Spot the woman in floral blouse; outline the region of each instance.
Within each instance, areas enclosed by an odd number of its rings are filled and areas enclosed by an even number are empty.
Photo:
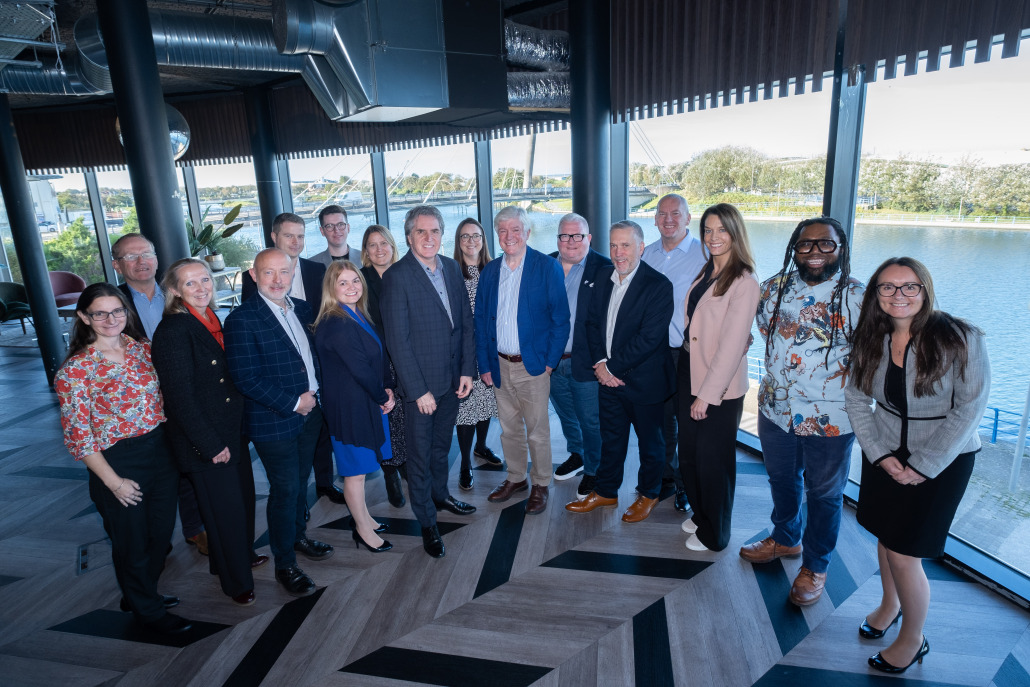
[[[163,568],[175,520],[178,473],[163,436],[164,414],[158,379],[151,362],[150,345],[124,296],[117,288],[104,282],[88,286],[79,297],[68,357],[54,380],[59,398],[65,445],[76,460],[82,460],[89,470],[89,492],[111,540],[114,570],[123,594],[122,610],[130,610],[146,629],[163,634],[186,632],[192,626],[189,621],[165,611],[178,603],[178,598],[159,595],[157,581]]]

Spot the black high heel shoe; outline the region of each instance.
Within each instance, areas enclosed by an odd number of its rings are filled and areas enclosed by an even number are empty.
[[[373,530],[376,534],[381,534],[389,531],[389,524],[385,523],[380,523],[378,527]],[[352,515],[349,520],[349,525],[352,530],[356,530],[356,524]]]
[[[867,620],[863,622],[859,629],[859,633],[862,638],[869,639],[877,639],[882,638],[893,625],[898,622],[902,615],[900,609],[895,617],[887,627],[883,629],[878,629],[868,624]]]
[[[352,530],[352,537],[358,549],[360,545],[364,545],[367,550],[374,553],[384,552],[392,549],[392,544],[388,541],[384,539],[383,544],[378,547],[373,547],[366,543],[356,530]]]
[[[922,665],[923,658],[929,651],[929,645],[924,635],[922,645],[908,665],[902,666],[895,666],[884,660],[879,652],[867,660],[871,667],[882,672],[895,674],[902,673],[908,669],[911,665],[917,662]]]

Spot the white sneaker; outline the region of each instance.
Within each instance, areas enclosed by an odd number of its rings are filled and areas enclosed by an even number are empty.
[[[692,518],[689,518],[683,522],[681,526],[681,530],[686,533],[692,535],[697,531],[697,525],[693,522]]]
[[[686,540],[685,545],[689,550],[701,552],[706,551],[710,551],[703,545],[695,534],[691,534]]]

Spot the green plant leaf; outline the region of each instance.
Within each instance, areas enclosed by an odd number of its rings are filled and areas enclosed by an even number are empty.
[[[209,224],[204,229],[201,233],[197,238],[197,243],[202,246],[206,246],[211,240],[214,233],[214,226]]]
[[[233,222],[240,213],[242,206],[241,204],[237,204],[226,214],[223,220],[223,225],[228,225]]]
[[[244,226],[243,223],[238,223],[230,227],[228,227],[221,233],[221,238],[227,238],[231,236]]]

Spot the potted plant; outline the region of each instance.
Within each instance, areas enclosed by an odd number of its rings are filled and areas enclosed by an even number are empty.
[[[219,248],[221,241],[235,233],[242,227],[243,223],[231,224],[241,212],[242,204],[237,204],[222,218],[221,225],[217,228],[211,223],[204,224],[211,207],[206,208],[201,218],[202,229],[198,235],[190,218],[186,220],[190,245],[191,256],[196,257],[201,251],[206,249],[208,253],[205,258],[213,271],[219,271],[225,269],[225,263]]]

